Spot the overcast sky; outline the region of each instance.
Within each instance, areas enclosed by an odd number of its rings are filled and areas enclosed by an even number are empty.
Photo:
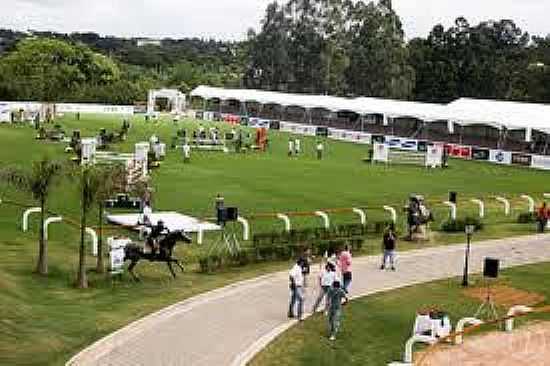
[[[200,37],[222,39],[243,39],[249,26],[257,28],[267,5],[271,0],[0,0],[0,28],[50,30],[63,32],[92,31],[105,35],[129,36],[166,37],[180,38],[196,36]],[[448,27],[457,16],[465,16],[472,24],[486,19],[513,19],[525,30],[532,34],[543,35],[550,34],[550,23],[546,19],[550,11],[550,0],[394,0],[394,7],[402,19],[407,37],[425,36],[435,24],[442,23]]]

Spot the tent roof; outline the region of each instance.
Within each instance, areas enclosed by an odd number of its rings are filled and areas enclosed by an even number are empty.
[[[459,99],[447,105],[439,104],[366,97],[352,99],[322,95],[295,94],[247,89],[228,89],[204,86],[200,86],[191,92],[191,96],[197,96],[205,99],[236,100],[243,102],[257,102],[263,104],[276,104],[284,106],[296,106],[304,108],[320,108],[335,112],[340,111],[349,111],[361,114],[383,114],[393,118],[404,117],[413,117],[429,122],[441,120],[449,120],[464,126],[480,124],[493,126],[497,128],[520,129],[532,128],[550,133],[550,105],[465,98]]]
[[[509,129],[522,129],[531,128],[546,131],[550,131],[550,105],[530,103],[490,100],[466,98],[461,98],[447,105],[447,111],[449,119],[453,120],[462,125],[479,124],[484,124],[495,125],[498,127],[505,127]]]

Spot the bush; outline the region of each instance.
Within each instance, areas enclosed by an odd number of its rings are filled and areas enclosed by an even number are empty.
[[[476,231],[483,230],[483,224],[479,218],[473,217],[467,217],[463,219],[451,220],[445,221],[441,226],[441,231],[453,233],[460,232],[465,232],[466,225],[474,225]]]
[[[525,224],[534,223],[537,221],[537,218],[535,213],[527,212],[526,213],[522,213],[518,215],[517,222],[521,224]]]

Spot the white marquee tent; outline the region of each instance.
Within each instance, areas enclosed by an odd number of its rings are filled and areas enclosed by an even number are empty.
[[[389,118],[410,117],[417,118],[426,122],[445,121],[464,126],[480,124],[492,126],[496,128],[519,129],[525,129],[529,137],[533,129],[545,132],[550,132],[550,105],[464,98],[459,99],[447,105],[439,104],[364,97],[355,99],[317,95],[296,94],[242,89],[227,89],[204,86],[200,86],[191,92],[191,97],[200,97],[206,100],[213,99],[219,99],[223,101],[234,100],[241,102],[256,102],[262,104],[277,104],[283,106],[297,106],[307,109],[322,108],[333,112],[342,111],[351,111],[362,115],[369,114],[381,114]]]

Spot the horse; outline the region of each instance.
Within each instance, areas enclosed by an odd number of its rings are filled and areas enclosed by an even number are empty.
[[[159,250],[155,253],[145,253],[144,249],[142,246],[132,243],[126,246],[125,251],[124,261],[131,261],[128,270],[134,279],[134,280],[139,281],[139,279],[133,271],[134,268],[141,259],[148,260],[152,262],[165,262],[174,278],[177,278],[172,265],[174,262],[180,269],[183,273],[184,269],[178,259],[172,257],[174,247],[178,241],[188,243],[192,242],[191,238],[182,231],[174,231],[167,234],[159,243]]]
[[[409,233],[408,240],[413,240],[413,234],[418,233],[421,231],[422,226],[427,226],[429,223],[434,221],[433,215],[429,209],[416,200],[412,200],[410,204],[405,209],[407,213],[407,220],[409,229]]]

